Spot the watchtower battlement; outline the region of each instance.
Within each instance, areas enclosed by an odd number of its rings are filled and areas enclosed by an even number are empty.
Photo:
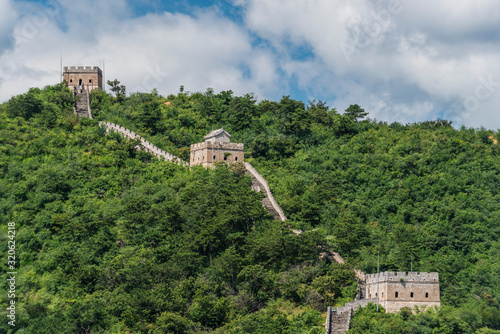
[[[103,74],[102,73],[101,69],[97,66],[65,66],[64,68],[64,72],[73,73],[94,73],[94,72]]]
[[[214,149],[239,150],[243,150],[245,144],[241,143],[226,143],[218,142],[220,143],[214,142],[215,143],[209,142],[201,142],[203,143],[199,143],[193,144],[191,146],[191,150],[196,149],[194,150],[203,149]]]
[[[231,135],[225,130],[222,128],[213,131],[204,137],[205,142],[193,144],[191,145],[190,166],[194,166],[202,164],[205,167],[214,165],[213,163],[224,161],[229,163],[234,162],[244,162],[244,143],[231,143],[230,140]]]
[[[102,70],[97,66],[64,66],[63,78],[67,83],[69,88],[73,90],[77,89],[81,91],[84,90],[93,91],[91,90],[96,89],[103,90],[103,83]]]
[[[380,273],[380,278],[379,282],[390,282],[395,281],[400,282],[402,278],[406,282],[413,282],[430,283],[434,282],[439,283],[439,274],[436,272],[407,272],[395,272],[389,271],[387,272]],[[379,274],[366,274],[366,283],[376,283],[378,279]]]
[[[440,299],[439,276],[438,272],[395,272],[389,271],[378,274],[370,274],[366,275],[366,298],[376,300],[377,296],[379,297],[379,303],[385,308],[387,312],[395,312],[400,310],[404,307],[408,307],[412,309],[416,306],[421,307],[425,307],[440,306]]]

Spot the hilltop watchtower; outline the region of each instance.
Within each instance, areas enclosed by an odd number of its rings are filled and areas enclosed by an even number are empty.
[[[95,89],[103,90],[103,85],[102,72],[100,68],[96,66],[72,66],[68,67],[64,67],[63,78],[68,84],[68,87],[72,90],[79,89],[80,91],[84,90],[91,91]]]
[[[380,305],[384,307],[388,313],[398,311],[405,307],[415,308],[413,306],[425,307],[440,306],[439,276],[437,272],[428,273],[424,272],[419,273],[415,272],[389,272],[391,271],[378,274],[370,274],[366,275],[366,298],[376,301],[377,295],[377,291],[380,293],[379,300]]]
[[[213,163],[222,161],[229,162],[243,162],[244,158],[244,143],[231,143],[230,140],[231,135],[225,130],[222,128],[213,131],[204,137],[205,142],[194,144],[191,145],[190,156],[190,166],[194,166],[202,164],[205,167],[214,165]]]

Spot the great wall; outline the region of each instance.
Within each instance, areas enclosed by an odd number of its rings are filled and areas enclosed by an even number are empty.
[[[349,330],[350,324],[354,311],[371,303],[377,303],[377,299],[372,297],[377,295],[379,290],[382,292],[379,302],[388,312],[398,311],[403,307],[426,306],[439,306],[439,278],[437,273],[422,273],[386,272],[378,274],[366,274],[359,270],[354,269],[358,283],[358,292],[353,302],[348,302],[343,306],[335,308],[331,306],[327,307],[325,326],[325,334],[341,334]],[[286,221],[286,217],[283,211],[274,198],[266,180],[250,163],[244,162],[245,167],[252,180],[252,189],[258,192],[263,191],[265,198],[261,201],[275,220]],[[140,139],[140,144],[135,148],[148,152],[161,159],[188,166],[188,163],[173,155],[160,149],[132,131],[116,124],[107,122],[99,122],[100,125],[105,127],[107,133],[115,131],[130,139]],[[337,252],[323,252],[321,257],[327,257],[333,262],[344,264],[343,258]],[[297,235],[302,232],[293,230]]]
[[[355,310],[366,305],[379,302],[388,312],[399,311],[402,307],[425,306],[440,306],[439,280],[438,273],[421,273],[387,272],[367,275],[360,270],[354,269],[358,282],[358,293],[353,302],[348,302],[343,306],[335,308],[331,306],[327,307],[325,326],[325,334],[342,334],[349,330],[351,319]],[[191,165],[172,154],[162,150],[129,129],[110,122],[99,122],[99,125],[104,127],[107,133],[115,131],[132,140],[139,140],[140,144],[136,146],[136,149],[148,152],[161,159],[187,166]],[[262,201],[269,213],[275,220],[286,221],[287,219],[283,211],[274,198],[266,180],[251,164],[240,159],[252,179],[252,189],[258,192],[263,191],[265,196]],[[74,110],[80,117],[87,117],[92,119],[89,100],[89,93],[92,89],[81,87],[73,87],[74,95],[76,99]],[[343,258],[337,252],[322,252],[320,257],[327,257],[333,262],[344,264]],[[210,146],[205,143],[193,144],[196,149],[214,147],[214,143]],[[232,149],[239,148],[236,144],[227,146]],[[291,230],[296,234],[301,234],[299,230]],[[375,298],[382,291],[379,300]],[[95,71],[87,68],[90,73]]]
[[[183,161],[179,158],[169,153],[162,150],[143,138],[132,131],[119,125],[113,123],[107,122],[99,122],[99,125],[104,126],[108,134],[111,130],[117,132],[121,134],[125,137],[131,139],[140,139],[140,146],[137,146],[136,148],[152,154],[158,158],[168,161],[182,164],[187,166],[189,164]]]

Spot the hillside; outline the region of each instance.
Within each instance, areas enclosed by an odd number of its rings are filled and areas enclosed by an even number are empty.
[[[352,299],[357,291],[353,268],[375,273],[378,253],[382,270],[439,271],[443,307],[438,311],[377,315],[370,307],[358,311],[352,323],[351,333],[494,333],[500,329],[499,188],[500,146],[495,143],[500,134],[486,129],[453,129],[446,120],[405,125],[362,120],[362,110],[353,108],[351,113],[341,114],[317,100],[307,106],[286,96],[280,101],[257,101],[252,95],[236,96],[230,92],[189,93],[184,91],[164,97],[157,92],[114,96],[94,91],[89,98],[95,120],[81,119],[72,114],[72,94],[60,85],[31,90],[0,105],[0,199],[3,263],[7,263],[7,223],[16,222],[17,285],[16,328],[0,322],[0,332],[64,333],[324,333],[324,312],[327,305],[340,305]],[[131,129],[164,150],[188,161],[190,144],[199,142],[210,130],[223,127],[232,134],[232,141],[245,143],[245,158],[265,177],[289,220],[285,223],[272,220],[260,203],[261,195],[250,190],[251,179],[238,168],[221,165],[212,170],[186,167],[157,159],[133,148],[137,143],[115,134],[106,135],[97,121],[113,122]],[[344,266],[320,258],[318,245],[338,252],[348,260]],[[1,315],[6,317],[7,292],[2,290]],[[300,235],[293,234],[287,225],[304,230]],[[2,276],[7,280],[7,266],[1,266]]]

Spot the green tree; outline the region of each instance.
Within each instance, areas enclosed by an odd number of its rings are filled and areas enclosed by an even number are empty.
[[[366,111],[358,105],[356,104],[352,105],[350,105],[345,111],[344,115],[345,115],[352,119],[353,121],[357,122],[359,118],[360,119],[361,119],[368,115],[368,112],[364,112]]]
[[[120,81],[119,81],[116,79],[112,81],[108,80],[107,83],[110,87],[111,91],[114,93],[116,98],[117,98],[118,102],[122,102],[124,99],[126,95],[126,88],[124,85],[120,85]]]

